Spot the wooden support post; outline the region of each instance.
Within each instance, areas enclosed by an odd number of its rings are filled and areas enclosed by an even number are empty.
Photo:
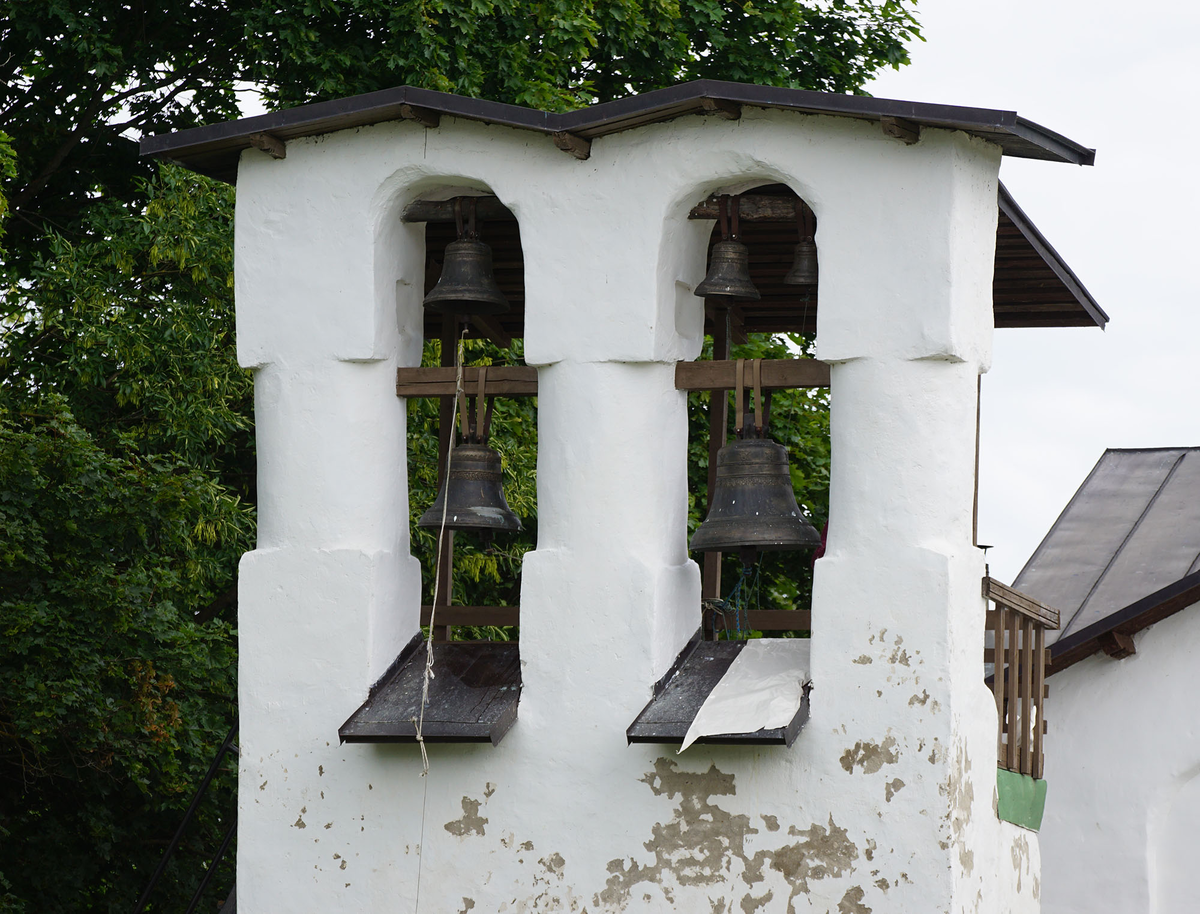
[[[709,421],[709,459],[705,508],[705,515],[711,508],[716,479],[717,454],[726,441],[728,414],[728,395],[724,389],[710,390]],[[713,360],[729,360],[730,337],[728,308],[716,307],[712,312],[713,330]],[[708,551],[704,556],[702,579],[702,597],[719,599],[721,595],[721,567],[722,553]]]
[[[1020,614],[1006,610],[1008,648],[1007,652],[1008,668],[1006,695],[1007,715],[1007,745],[1003,767],[1011,771],[1018,771],[1018,759],[1017,755],[1019,730],[1019,676],[1018,657]]]
[[[1034,672],[1034,624],[1029,618],[1023,618],[1021,626],[1020,676],[1021,707],[1020,720],[1020,773],[1032,776],[1034,765],[1034,735],[1032,731],[1034,723],[1034,696],[1033,692]],[[1040,729],[1040,720],[1036,724]]]
[[[441,396],[439,414],[438,486],[440,490],[445,480],[448,453],[453,434],[454,396]],[[451,605],[453,570],[453,531],[446,531],[438,550],[442,557],[439,580],[437,586],[439,593],[438,605]],[[443,315],[442,322],[440,363],[444,367],[454,367],[457,350],[457,319],[451,315]],[[436,625],[431,634],[432,640],[449,641],[451,629],[449,625]]]
[[[1037,779],[1043,778],[1044,768],[1043,736],[1045,732],[1045,702],[1046,698],[1045,665],[1046,654],[1045,647],[1045,630],[1041,625],[1035,628],[1033,693],[1037,712],[1037,719],[1033,739],[1033,765],[1032,776]]]
[[[993,692],[996,703],[999,723],[997,730],[997,761],[1002,767],[1005,762],[1005,749],[1003,737],[1005,730],[1005,702],[1004,695],[1006,650],[1005,649],[1005,634],[1007,627],[1006,615],[1010,611],[1001,606],[997,608],[992,616],[994,620],[993,627]]]

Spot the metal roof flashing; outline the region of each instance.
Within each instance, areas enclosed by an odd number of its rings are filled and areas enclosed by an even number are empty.
[[[1005,155],[1085,165],[1093,164],[1095,151],[1009,111],[923,103],[711,80],[698,80],[565,113],[555,113],[406,86],[300,106],[257,116],[143,138],[140,143],[141,155],[168,159],[200,173],[235,184],[239,156],[262,135],[285,140],[400,119],[436,119],[439,115],[503,125],[551,135],[565,134],[587,140],[690,114],[709,114],[740,105],[873,120],[898,119],[922,127],[960,130],[998,144]]]

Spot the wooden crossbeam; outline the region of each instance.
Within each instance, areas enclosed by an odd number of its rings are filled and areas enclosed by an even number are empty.
[[[454,204],[452,200],[430,201],[419,200],[409,204],[402,210],[401,221],[407,223],[433,222],[446,223],[455,223]],[[493,195],[473,197],[475,202],[477,219],[487,221],[516,221],[516,216]]]
[[[447,626],[518,626],[520,622],[520,607],[444,605],[438,607],[436,619],[438,627]],[[429,625],[432,614],[432,606],[424,605],[421,609],[421,625]]]
[[[453,366],[441,367],[397,368],[396,395],[404,397],[426,397],[453,396],[456,392],[456,370]],[[488,366],[484,395],[515,396],[537,396],[537,369],[529,366]],[[464,389],[473,396],[478,390],[478,368],[473,366],[463,367],[463,379]]]
[[[779,359],[775,360],[763,360],[761,378],[763,390],[828,387],[830,383],[830,367],[826,363],[813,359]],[[736,360],[705,360],[690,362],[678,362],[676,368],[676,388],[682,390],[732,390],[736,383]]]
[[[1004,584],[989,576],[985,576],[982,581],[982,591],[984,598],[1014,610],[1021,614],[1038,622],[1047,628],[1057,630],[1060,626],[1060,614],[1057,610]]]

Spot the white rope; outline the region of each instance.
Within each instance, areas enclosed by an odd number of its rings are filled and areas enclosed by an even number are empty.
[[[435,677],[433,641],[438,603],[448,507],[448,482],[450,475],[459,400],[463,393],[463,353],[466,328],[464,327],[457,346],[455,358],[456,376],[456,390],[453,402],[444,476],[443,480],[447,483],[437,541],[433,595],[428,636],[426,640],[426,659],[423,677],[421,702],[419,717],[412,720],[416,725],[416,739],[420,749],[423,767],[421,776],[424,780],[420,837],[420,843],[417,848],[418,866],[414,903],[414,912],[419,911],[419,903],[424,847],[426,809],[428,794],[428,784],[429,760],[423,736],[423,727],[430,682]]]
[[[420,715],[417,721],[416,736],[421,751],[423,767],[422,777],[426,776],[429,770],[428,757],[423,737],[423,727],[430,682],[434,677],[434,658],[433,637],[435,629],[443,562],[444,558],[445,534],[449,500],[448,483],[450,476],[459,399],[463,394],[463,353],[466,328],[464,327],[457,346],[455,358],[456,374],[456,392],[453,400],[448,445],[443,483],[444,491],[442,515],[439,527],[436,553],[434,586],[428,636],[426,640],[426,660],[423,678]]]

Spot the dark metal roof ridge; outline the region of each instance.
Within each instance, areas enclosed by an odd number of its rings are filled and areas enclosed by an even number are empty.
[[[905,118],[926,126],[973,131],[996,137],[1007,153],[1081,164],[1092,164],[1094,151],[1008,111],[933,104],[711,80],[697,80],[566,113],[555,113],[406,86],[301,106],[256,116],[141,139],[141,155],[169,157],[187,162],[188,156],[237,155],[250,145],[251,134],[268,133],[284,139],[335,131],[400,118],[401,105],[417,106],[451,116],[548,133],[565,132],[597,137],[701,109],[702,99],[716,99],[754,106],[780,108],[808,113],[870,118],[887,116]],[[1019,142],[1004,144],[999,138],[1009,136]]]
[[[1052,644],[1049,649],[1051,654],[1047,675],[1056,673],[1103,649],[1100,640],[1104,635],[1117,631],[1131,635],[1195,603],[1200,602],[1200,571],[1196,571],[1161,589]]]
[[[1110,319],[1072,270],[1020,207],[1001,181],[999,185],[999,208],[1014,224],[1034,249],[1098,326],[1103,330]]]

